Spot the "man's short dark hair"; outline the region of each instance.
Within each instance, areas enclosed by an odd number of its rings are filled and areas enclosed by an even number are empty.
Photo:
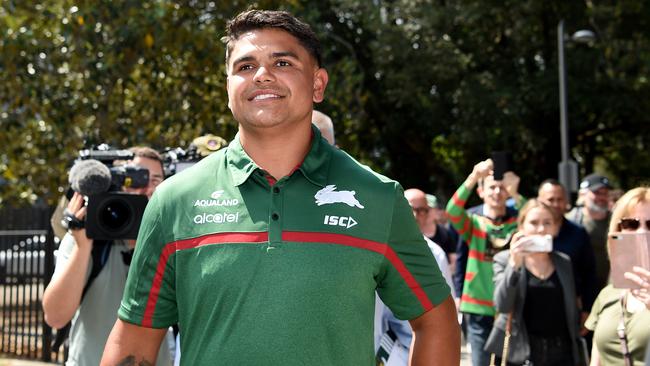
[[[317,62],[317,66],[320,67],[322,63],[320,42],[310,26],[287,12],[283,11],[257,10],[253,9],[241,13],[229,21],[226,28],[226,36],[222,38],[226,45],[226,64],[228,63],[230,54],[232,50],[234,42],[243,34],[251,31],[263,29],[276,29],[285,31],[297,39],[299,42]]]
[[[553,186],[558,186],[562,188],[566,195],[566,189],[562,183],[556,179],[552,178],[547,178],[549,179],[546,179],[540,183],[538,190],[542,188],[544,185],[549,184]]]
[[[129,151],[133,153],[134,157],[138,157],[151,159],[159,162],[164,172],[164,164],[163,159],[160,153],[154,149],[146,146],[136,146],[128,149]]]

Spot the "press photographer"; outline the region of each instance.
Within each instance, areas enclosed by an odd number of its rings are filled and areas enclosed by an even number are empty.
[[[149,147],[136,147],[129,149],[130,154],[116,155],[116,151],[88,151],[89,155],[81,157],[87,160],[78,163],[70,172],[71,185],[74,191],[66,209],[65,219],[68,229],[59,246],[54,275],[44,294],[43,305],[46,323],[55,328],[62,328],[71,321],[67,365],[83,366],[98,365],[109,333],[117,317],[117,311],[123,293],[132,251],[135,246],[134,223],[141,218],[139,200],[146,203],[163,179],[163,160],[159,153]],[[158,358],[157,365],[171,365],[171,357],[167,344],[163,341]],[[117,157],[128,160],[111,161]]]

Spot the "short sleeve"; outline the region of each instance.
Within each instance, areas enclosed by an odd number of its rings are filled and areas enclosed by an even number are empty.
[[[166,228],[162,219],[163,215],[161,202],[161,198],[157,191],[147,205],[142,221],[137,239],[133,259],[130,267],[125,290],[118,314],[119,318],[124,321],[146,327],[159,328],[165,328],[176,323],[178,318],[175,293],[175,275],[173,262],[175,251],[174,243],[166,233]]]
[[[593,304],[589,315],[585,322],[584,326],[589,330],[594,331],[598,322],[599,316],[602,309],[602,295],[599,295]]]
[[[378,283],[377,291],[383,302],[389,307],[396,317],[403,320],[416,318],[444,301],[450,294],[450,290],[428,246],[418,228],[409,205],[404,196],[402,188],[397,184],[395,195],[385,257],[385,269]]]

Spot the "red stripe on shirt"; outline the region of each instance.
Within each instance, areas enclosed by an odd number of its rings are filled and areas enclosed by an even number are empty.
[[[469,258],[473,258],[478,260],[481,261],[485,261],[485,255],[484,253],[474,249],[470,249],[468,255]]]
[[[481,230],[480,227],[476,227],[476,225],[472,230],[472,235],[473,237],[477,237],[483,239],[485,239],[487,236],[486,232]]]
[[[493,301],[489,300],[487,300],[475,299],[465,294],[461,296],[461,301],[464,302],[480,305],[487,306],[494,306]]]
[[[460,207],[464,207],[466,203],[466,200],[460,199],[458,195],[458,192],[456,192],[452,197],[453,204],[456,206]]]
[[[425,311],[432,309],[433,305],[420,285],[392,248],[386,244],[363,239],[341,234],[306,232],[282,232],[282,240],[290,242],[303,242],[333,244],[337,244],[365,249],[379,253],[385,256],[399,273],[421,304]]]
[[[465,281],[473,281],[471,280],[475,277],[476,273],[474,272],[466,272],[465,277]]]
[[[220,233],[205,235],[200,237],[176,241],[165,245],[159,259],[148,298],[141,326],[152,327],[153,317],[163,278],[169,258],[175,251],[194,248],[199,246],[212,244],[233,243],[259,243],[268,241],[268,232],[253,232],[249,233]]]

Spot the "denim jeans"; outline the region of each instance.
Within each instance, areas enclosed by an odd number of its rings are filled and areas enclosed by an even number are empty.
[[[467,331],[467,341],[469,342],[471,349],[472,366],[489,366],[490,358],[490,353],[485,351],[483,349],[493,326],[494,321],[494,317],[492,316],[464,313],[464,322],[466,323]]]

